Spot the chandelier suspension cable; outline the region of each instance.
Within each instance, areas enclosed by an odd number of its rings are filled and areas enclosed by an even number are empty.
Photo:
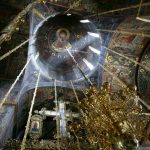
[[[74,57],[69,50],[70,49],[66,49],[68,53],[74,62],[81,73],[82,75],[85,79],[90,85],[91,87],[93,84],[90,80],[84,73],[77,62]]]
[[[127,85],[116,76],[105,67],[101,64],[99,64],[100,66],[101,67],[109,74],[113,77],[111,78],[113,78],[117,81],[119,82],[117,83],[121,83],[120,84],[123,88],[127,88]],[[150,110],[150,106],[144,101],[140,98],[138,98],[138,102],[139,101],[149,110]]]
[[[98,16],[99,16],[112,13],[117,12],[128,10],[133,9],[139,8],[139,4],[137,5],[130,6],[128,7],[120,8],[116,9],[103,12],[97,13],[99,14],[93,14],[86,17],[93,17],[97,15]],[[141,6],[150,6],[150,2],[145,3],[141,4]]]
[[[76,98],[78,105],[80,102],[75,89],[72,81],[70,81],[74,94]]]
[[[71,10],[77,7],[79,7],[79,6],[81,2],[81,0],[77,0],[79,1],[74,1],[64,13],[65,14]]]
[[[81,150],[80,146],[80,142],[78,137],[75,132],[74,129],[72,129],[73,133],[77,140],[78,150]]]
[[[73,91],[77,101],[77,102],[79,106],[80,102],[77,94],[73,84],[72,81],[70,81]],[[74,130],[73,131],[78,143],[78,149],[80,150],[80,144],[79,139],[75,133]],[[88,120],[86,115],[81,108],[80,111],[83,117],[85,117],[86,121]],[[87,97],[84,92],[85,91],[82,91],[85,96],[86,97]]]
[[[28,59],[28,60],[19,74],[14,82],[11,86],[7,93],[6,94],[3,99],[0,103],[0,110],[2,106],[7,99],[12,90],[16,84],[20,77],[21,76],[28,65],[31,59],[32,58]]]
[[[24,22],[23,19],[26,14],[31,10],[34,5],[35,4],[41,2],[38,0],[34,1],[36,2],[29,3],[16,17],[8,24],[9,25],[5,27],[2,31],[2,35],[0,37],[0,45],[5,41],[6,41],[7,38],[11,38],[12,34],[17,30],[15,29],[21,25],[21,22]]]
[[[140,101],[149,111],[150,109],[150,105],[148,104],[140,98],[137,99]]]
[[[77,101],[78,105],[80,104],[80,102],[72,81],[70,81],[73,91],[76,98],[76,101]],[[80,111],[83,117],[84,116],[87,122],[87,117],[86,115],[81,108]],[[85,97],[88,97],[85,95],[84,91],[82,91],[85,96]],[[79,147],[79,144],[78,147]],[[77,138],[77,137],[76,137]],[[77,139],[78,140],[78,139]]]
[[[56,117],[56,121],[57,135],[57,146],[58,150],[60,150],[60,141],[59,137],[60,139],[60,134],[59,121],[59,116],[57,115]],[[54,85],[55,97],[56,111],[56,113],[60,112],[59,111],[58,105],[58,101],[57,88],[57,83],[56,78],[54,81]]]
[[[140,1],[138,12],[137,15],[138,18],[140,15],[141,9],[143,1],[143,0]]]
[[[32,12],[39,17],[44,20],[45,19],[47,18],[38,10],[39,9],[34,8],[33,7]],[[46,6],[46,5],[45,4],[45,6]]]
[[[103,46],[105,48],[110,52],[111,52],[120,56],[136,64],[137,65],[141,66],[143,68],[148,71],[150,71],[150,67],[143,65],[140,63],[126,56],[111,49],[107,47]]]
[[[85,93],[84,89],[81,88],[82,93],[84,94],[85,98],[88,98],[86,94]]]
[[[38,73],[37,82],[36,83],[34,92],[33,97],[31,103],[29,114],[27,122],[25,131],[21,146],[21,150],[25,150],[25,146],[26,140],[29,130],[31,117],[32,115],[33,108],[35,101],[37,91],[38,85],[40,78],[40,72]]]
[[[140,17],[141,8],[142,6],[143,0],[141,0],[140,3],[137,15],[136,19],[142,21],[146,22],[150,22],[150,20],[142,17]]]
[[[144,37],[150,37],[150,35],[148,33],[138,32],[131,32],[128,30],[129,31],[120,30],[116,30],[102,29],[97,29],[98,31],[105,32],[117,33],[121,34],[130,35],[134,35]]]
[[[109,71],[106,67],[103,67],[105,66],[99,63],[99,66],[103,68],[106,72],[112,76],[112,78],[114,78],[123,88],[127,88],[127,85],[122,81],[113,73]]]
[[[0,57],[0,61],[7,57],[14,52],[23,46],[27,43],[28,43],[30,39],[27,39],[27,40],[23,42],[11,50],[10,50],[6,53]]]

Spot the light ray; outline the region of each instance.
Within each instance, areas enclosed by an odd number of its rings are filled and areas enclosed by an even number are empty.
[[[89,49],[93,52],[99,55],[100,55],[101,52],[97,49],[93,48],[95,47],[89,46]]]
[[[7,93],[6,94],[3,99],[0,103],[0,108],[1,110],[2,106],[7,99],[12,90],[16,84],[20,77],[21,76],[28,65],[31,59],[32,58],[30,58],[25,65],[19,74],[14,82],[11,86]]]
[[[83,57],[83,61],[91,71],[92,69],[93,71],[94,67],[89,61],[84,58]]]
[[[30,122],[32,114],[33,108],[35,101],[35,99],[37,91],[40,78],[40,73],[38,73],[37,83],[36,81],[36,83],[34,92],[33,97],[31,103],[29,114],[26,127],[24,136],[22,142],[21,146],[21,150],[25,150],[25,146],[26,140],[29,130],[30,126]]]
[[[67,16],[71,16],[73,14],[67,13]]]
[[[90,21],[88,20],[80,20],[80,23],[90,23]]]
[[[89,35],[97,38],[100,38],[100,35],[98,33],[88,32],[87,32]]]
[[[80,73],[78,68],[73,68],[74,73],[77,78],[81,77],[80,76]]]
[[[75,50],[71,50],[71,52],[75,52],[82,53],[90,53],[86,51]]]

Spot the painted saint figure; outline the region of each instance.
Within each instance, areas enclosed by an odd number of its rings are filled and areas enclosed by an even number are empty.
[[[39,123],[40,122],[36,121],[32,123],[32,131],[35,132],[39,131]]]
[[[53,50],[57,52],[65,52],[67,48],[68,49],[72,48],[72,46],[68,41],[68,40],[70,36],[70,34],[68,30],[64,28],[60,28],[62,29],[58,29],[56,33],[56,37],[57,37],[56,41],[53,42],[51,47],[52,47]]]

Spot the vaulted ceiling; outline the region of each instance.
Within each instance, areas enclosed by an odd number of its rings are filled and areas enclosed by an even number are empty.
[[[82,0],[81,6],[73,9],[78,10],[78,9],[82,12],[87,14],[88,15],[90,13],[95,15],[96,18],[97,14],[97,13],[106,12],[111,10],[115,10],[119,8],[123,8],[135,5],[137,7],[121,11],[117,11],[113,13],[109,13],[102,15],[101,16],[101,17],[106,16],[104,17],[121,16],[132,16],[136,17],[138,9],[138,5],[140,2],[140,0]],[[0,79],[5,80],[14,79],[18,74],[22,68],[26,61],[27,53],[27,46],[24,46],[24,47],[20,49],[16,52],[8,57],[0,63]],[[0,3],[0,31],[2,31],[6,25],[8,25],[11,21],[24,7],[32,1],[28,0],[1,0]],[[26,20],[22,27],[20,28],[16,28],[17,33],[16,31],[13,35],[10,40],[1,45],[1,47],[0,56],[16,46],[27,38],[29,33],[29,18],[30,17],[26,16]],[[59,8],[63,7],[64,8],[68,8],[68,0],[48,0],[48,2],[52,4],[54,6]],[[144,14],[148,15],[148,10],[150,9],[142,9],[142,14]],[[148,1],[149,0],[144,0],[143,3],[147,3]],[[69,3],[71,4],[75,2],[70,0]]]

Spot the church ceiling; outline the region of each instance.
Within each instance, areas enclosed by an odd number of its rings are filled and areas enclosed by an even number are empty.
[[[111,10],[114,10],[120,8],[128,7],[130,6],[139,4],[140,0],[127,0],[123,1],[117,0],[113,1],[111,0],[82,0],[81,2],[81,6],[83,6],[83,13],[86,12],[90,12],[95,14]],[[0,75],[1,78],[5,78],[10,79],[15,78],[18,72],[20,70],[24,63],[25,63],[27,54],[26,49],[27,47],[22,48],[24,49],[20,49],[20,51],[15,54],[11,56],[7,59],[1,62],[0,67],[1,68]],[[2,31],[3,28],[29,3],[29,1],[22,0],[20,1],[16,0],[12,0],[4,1],[6,0],[1,0],[0,3],[0,30]],[[0,53],[2,54],[14,47],[22,40],[24,40],[24,38],[28,36],[29,27],[28,24],[29,26],[28,16],[27,19],[24,25],[20,28],[16,28],[17,31],[12,38],[13,40],[8,41],[7,44],[2,45],[1,48],[2,51]],[[100,17],[116,15],[118,16],[122,15],[129,16],[127,15],[132,15],[136,16],[138,7],[135,9],[128,9],[130,10],[116,12],[103,15]],[[59,8],[64,7],[68,7],[67,0],[66,1],[56,0],[58,1],[49,0],[49,2],[55,6],[58,4]],[[147,9],[144,9],[142,13],[148,14],[147,13]],[[149,1],[145,0],[143,2],[143,3],[147,3]],[[74,2],[69,0],[70,4]],[[15,64],[12,67],[11,64]],[[74,1],[75,2],[78,0]],[[14,71],[17,70],[18,70],[18,71]]]
[[[142,50],[148,42],[148,38],[144,38],[141,36],[132,36],[131,33],[136,32],[136,31],[141,32],[149,33],[149,27],[146,23],[135,20],[139,7],[137,7],[140,1],[138,0],[129,0],[123,1],[117,0],[113,1],[109,0],[100,0],[102,1],[94,0],[71,1],[67,1],[56,0],[58,1],[49,0],[48,2],[55,8],[58,10],[63,8],[67,10],[70,5],[80,2],[80,7],[73,8],[73,11],[76,11],[86,15],[90,19],[94,21],[102,35],[102,43],[107,44],[110,49],[115,49],[118,53],[127,52],[126,54],[134,59],[138,59]],[[23,46],[20,50],[11,55],[5,59],[1,61],[0,66],[0,80],[8,80],[15,79],[19,73],[26,61],[27,57],[27,46]],[[6,4],[6,0],[1,0],[0,5],[0,30],[2,30],[10,21],[12,19],[30,2],[22,0],[18,2],[18,0],[8,0]],[[116,59],[116,55],[110,55],[108,53],[107,57],[112,65],[108,65],[113,71],[113,72],[120,76],[120,78],[128,84],[135,84],[135,80],[133,79],[135,76],[135,67],[132,62],[131,64],[127,60],[128,67],[120,63],[120,61],[124,61],[124,59],[119,58],[118,62]],[[1,48],[0,55],[2,55],[16,46],[21,42],[25,40],[29,35],[29,19],[28,14],[25,19],[26,21],[23,20],[23,24],[20,28],[18,27],[12,37],[2,44],[0,48]],[[106,42],[105,38],[108,37],[112,30],[116,29],[121,31],[130,32],[130,34],[126,35],[117,33],[112,34],[112,39],[108,42]],[[145,9],[141,9],[141,15],[148,15],[150,10],[146,8],[149,6],[144,6]],[[106,81],[109,76],[104,74],[103,80]],[[132,16],[131,21],[133,17],[135,21],[130,22],[130,18],[124,19],[129,17],[127,16]],[[122,8],[128,8],[122,11],[117,9],[121,9]],[[127,9],[131,6],[135,6],[135,8]],[[118,10],[114,12],[107,12],[113,10]],[[148,3],[148,1],[144,0],[143,3]],[[129,75],[133,76],[131,79]],[[133,66],[130,69],[129,66]],[[106,65],[107,67],[107,60]],[[125,19],[126,21],[123,21]]]
[[[150,38],[144,38],[141,36],[135,36],[129,35],[132,33],[137,31],[140,32],[144,32],[146,35],[149,31],[149,25],[143,22],[143,23],[139,21],[135,20],[138,10],[138,5],[140,1],[138,0],[129,0],[123,1],[117,0],[113,1],[109,0],[87,0],[77,1],[79,0],[73,1],[64,1],[58,0],[56,1],[52,0],[47,1],[55,8],[59,10],[62,8],[67,10],[70,5],[79,2],[81,6],[73,8],[73,10],[79,12],[88,16],[87,18],[89,18],[94,21],[102,35],[102,44],[106,42],[105,38],[110,34],[112,30],[116,29],[122,31],[129,32],[131,33],[127,35],[116,33],[112,34],[112,38],[107,44],[110,49],[115,49],[118,53],[126,52],[127,55],[137,60],[142,50],[148,42]],[[8,80],[15,79],[19,73],[26,61],[27,57],[27,46],[23,46],[20,50],[11,55],[5,59],[1,61],[0,66],[0,80]],[[6,0],[0,0],[0,30],[2,30],[29,2],[29,1],[8,0],[6,4]],[[107,56],[109,60],[109,64],[113,64],[108,66],[113,70],[113,72],[120,76],[120,78],[128,84],[135,84],[135,80],[133,79],[135,76],[135,67],[132,63],[126,62],[128,67],[124,65],[124,59],[119,58],[117,62],[118,57],[108,54]],[[0,55],[2,55],[10,50],[26,39],[29,35],[29,16],[27,15],[25,19],[26,21],[23,20],[23,24],[20,28],[18,27],[12,37],[2,44],[0,48],[1,48]],[[127,8],[131,6],[135,6],[135,8],[128,9],[123,11],[117,11],[109,13],[103,14],[103,12],[107,12],[111,10],[115,10],[123,8]],[[146,8],[149,6],[144,6],[145,9],[142,9],[141,15],[149,15],[149,9]],[[106,81],[109,76],[104,74],[103,80]],[[131,19],[125,19],[132,15]],[[144,0],[143,3],[148,3],[148,1]],[[123,64],[119,63],[123,60]],[[132,78],[129,78],[131,74]],[[134,22],[132,18],[134,18]],[[132,66],[131,68],[128,66]],[[106,63],[107,66],[107,60]]]
[[[13,102],[16,100],[18,107],[14,108],[14,103],[12,108],[6,107],[9,110],[2,109],[2,117],[12,117],[8,114],[15,113],[19,110],[18,115],[19,121],[17,122],[18,128],[22,128],[25,123],[33,96],[34,91],[37,87],[36,100],[33,111],[43,108],[49,109],[53,109],[54,105],[53,102],[58,95],[64,93],[63,98],[65,103],[68,101],[74,105],[75,97],[73,89],[65,81],[74,80],[73,75],[70,73],[66,79],[62,78],[62,74],[66,76],[69,66],[71,71],[75,68],[72,60],[65,63],[60,64],[60,68],[64,70],[59,70],[58,64],[61,62],[61,59],[54,61],[50,61],[50,55],[51,49],[55,52],[61,52],[65,46],[72,47],[74,41],[86,37],[87,34],[98,37],[98,42],[100,41],[102,47],[101,51],[97,51],[96,42],[91,43],[95,46],[92,50],[94,53],[98,54],[97,58],[90,54],[88,52],[90,46],[85,42],[88,47],[84,47],[88,51],[81,51],[88,53],[83,55],[84,59],[81,58],[81,67],[85,68],[86,76],[89,69],[96,67],[98,68],[89,79],[84,76],[86,80],[90,83],[89,80],[97,84],[98,88],[103,82],[108,82],[111,84],[107,84],[107,91],[110,95],[121,90],[122,85],[127,85],[133,88],[136,84],[138,87],[138,93],[147,104],[150,104],[149,98],[150,84],[150,76],[149,72],[150,60],[149,62],[150,55],[149,51],[150,33],[149,19],[150,9],[149,10],[150,2],[147,0],[143,0],[143,9],[138,13],[140,0],[60,0],[47,0],[47,4],[43,0],[41,7],[35,7],[34,11],[28,13],[24,18],[20,20],[20,25],[15,28],[15,32],[10,37],[9,35],[0,47],[0,57],[11,50],[31,36],[35,35],[36,38],[28,45],[23,46],[15,52],[0,62],[0,99],[2,99],[28,60],[31,55],[35,52],[34,58],[40,61],[42,58],[44,66],[39,69],[44,68],[47,76],[42,77],[38,74],[38,70],[34,64],[34,63],[27,67],[25,74],[22,75],[18,83],[7,98],[7,102]],[[32,1],[29,0],[0,0],[0,35],[7,34],[9,30],[3,30],[17,15],[22,10]],[[41,20],[50,14],[45,12],[48,10],[49,12],[62,11],[66,11],[65,17],[69,17],[70,13],[77,15],[83,15],[86,20],[79,20],[68,27],[64,28],[60,25],[68,24],[67,20],[59,18],[57,23],[53,18],[48,25]],[[82,99],[86,95],[82,89],[86,89],[90,84],[79,83],[74,81],[78,96]],[[90,21],[94,23],[94,31],[89,32],[86,30],[84,35],[84,29],[89,29],[89,25],[78,26],[79,22],[89,23]],[[9,126],[8,122],[3,122],[1,128],[4,135],[7,130],[4,126]],[[58,45],[61,39],[65,38],[68,40],[66,45]],[[78,60],[77,62],[80,66],[80,54],[73,58]],[[89,65],[86,58],[93,60],[94,63]],[[96,66],[99,59],[100,59],[100,64],[105,64],[100,67]],[[50,80],[46,77],[51,77],[52,73],[55,80]],[[36,58],[37,51],[40,53],[40,58]],[[136,17],[140,14],[143,18],[140,20]],[[4,118],[4,120],[12,120],[12,118]],[[60,83],[53,82],[58,79],[59,79]],[[79,75],[76,71],[72,72],[76,75]],[[52,29],[48,28],[51,23]],[[53,69],[49,62],[54,65]],[[21,88],[21,82],[23,78],[23,83]],[[50,31],[51,36],[47,36]],[[57,75],[61,75],[61,76],[57,79]],[[64,33],[60,34],[61,29]],[[138,66],[139,62],[143,65]],[[70,28],[72,36],[69,32],[68,34]],[[84,45],[83,41],[80,46]],[[63,37],[65,33],[67,37]],[[46,69],[46,65],[50,68]],[[118,80],[114,80],[116,76]],[[55,92],[54,87],[57,87]],[[70,58],[74,56],[72,54]],[[48,71],[51,69],[52,72]]]

